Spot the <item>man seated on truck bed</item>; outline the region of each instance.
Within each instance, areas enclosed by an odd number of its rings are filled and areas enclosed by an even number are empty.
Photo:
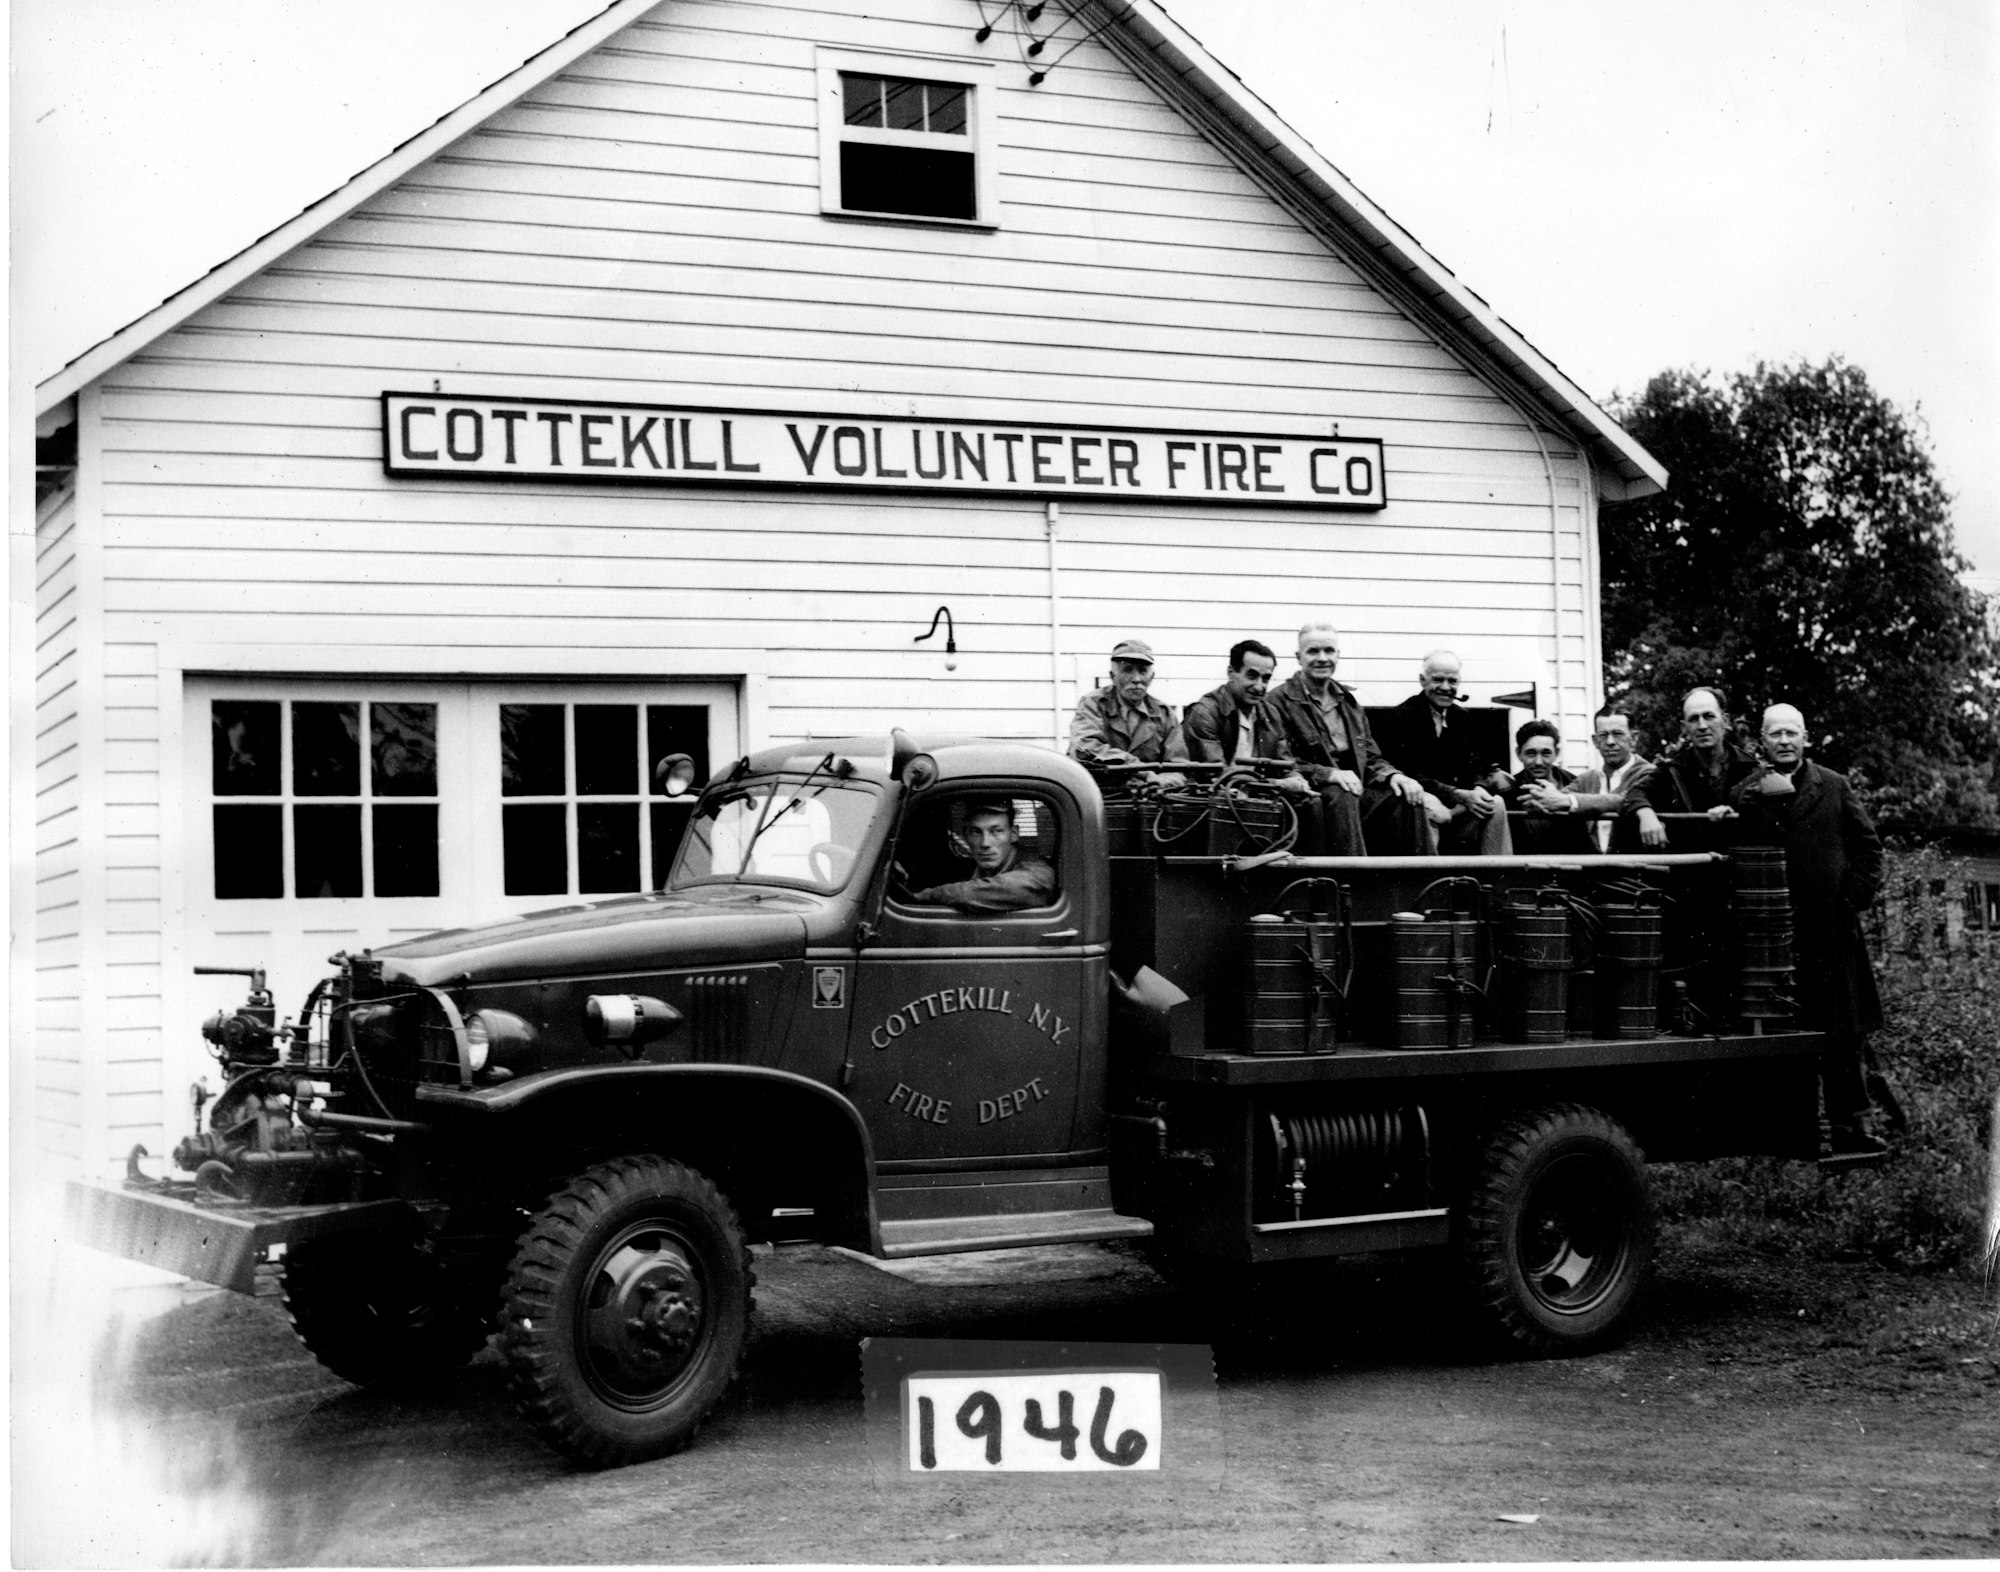
[[[1340,651],[1338,631],[1329,623],[1309,623],[1300,629],[1298,647],[1299,671],[1271,693],[1265,704],[1282,731],[1302,774],[1318,793],[1321,823],[1317,846],[1308,849],[1327,855],[1425,855],[1435,853],[1436,841],[1425,813],[1422,784],[1393,766],[1377,748],[1361,705],[1352,690],[1335,680]]]
[[[952,906],[963,910],[995,912],[1014,911],[1053,904],[1058,890],[1057,874],[1049,864],[1019,852],[1019,834],[1011,805],[1004,801],[980,801],[967,806],[962,834],[975,868],[972,878],[934,885],[912,893],[909,899],[916,904]]]
[[[1291,763],[1291,753],[1282,728],[1263,704],[1277,665],[1275,654],[1258,640],[1245,639],[1230,647],[1226,682],[1188,706],[1182,728],[1191,755],[1200,761],[1247,766],[1257,760]],[[1287,791],[1310,792],[1305,779],[1294,770],[1277,777],[1270,784]]]
[[[1144,640],[1130,638],[1120,641],[1111,653],[1110,685],[1082,695],[1077,702],[1070,733],[1069,755],[1095,772],[1106,766],[1184,762],[1190,758],[1180,725],[1172,709],[1147,693],[1154,676],[1153,650]],[[1186,779],[1177,772],[1167,771],[1155,775],[1139,774],[1136,778],[1160,785],[1182,785]],[[1136,779],[1132,772],[1099,779],[1107,794]]]
[[[1515,734],[1520,767],[1511,778],[1501,774],[1493,779],[1509,811],[1521,814],[1513,833],[1514,850],[1522,855],[1575,857],[1593,854],[1597,849],[1575,793],[1577,778],[1559,764],[1560,732],[1553,722],[1538,718],[1524,723]]]
[[[1503,760],[1481,750],[1470,720],[1458,710],[1461,664],[1454,652],[1439,648],[1424,658],[1419,673],[1420,691],[1398,705],[1384,721],[1379,739],[1386,753],[1424,788],[1426,813],[1436,828],[1440,850],[1455,854],[1504,855],[1512,851],[1506,805],[1497,792],[1488,789],[1488,776],[1503,769]]]

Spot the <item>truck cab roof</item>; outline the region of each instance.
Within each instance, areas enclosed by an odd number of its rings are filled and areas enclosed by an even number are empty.
[[[928,755],[938,765],[940,783],[1000,776],[1060,785],[1085,802],[1097,791],[1088,772],[1074,761],[1040,744],[947,734],[899,733],[810,739],[765,748],[747,756],[747,773],[807,773],[829,755],[852,762],[857,778],[883,783],[891,782],[893,762],[899,749],[907,756]]]

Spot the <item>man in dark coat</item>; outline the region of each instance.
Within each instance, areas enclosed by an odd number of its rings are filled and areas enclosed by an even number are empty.
[[[1821,1063],[1823,1098],[1834,1153],[1880,1152],[1884,1144],[1862,1127],[1870,1106],[1863,1068],[1865,1036],[1882,1025],[1881,1003],[1858,918],[1874,903],[1882,879],[1882,848],[1874,826],[1845,776],[1805,760],[1806,726],[1800,710],[1781,703],[1764,711],[1761,736],[1768,761],[1734,787],[1733,798],[1745,818],[1743,841],[1783,847],[1793,920],[1794,988],[1801,1024],[1830,1034]]]
[[[1459,853],[1505,855],[1512,850],[1505,804],[1485,783],[1504,764],[1500,758],[1482,754],[1467,717],[1458,708],[1461,663],[1453,651],[1438,650],[1425,657],[1419,673],[1420,691],[1398,705],[1384,721],[1379,740],[1388,758],[1422,784],[1441,849]]]
[[[1352,691],[1334,679],[1339,657],[1339,636],[1331,624],[1317,623],[1300,629],[1298,652],[1300,671],[1271,693],[1265,706],[1281,729],[1301,774],[1317,793],[1321,811],[1319,850],[1328,855],[1427,855],[1435,852],[1435,839],[1422,805],[1423,787],[1384,758],[1376,746],[1363,709]]]
[[[1670,844],[1661,813],[1699,813],[1716,822],[1737,817],[1730,800],[1733,787],[1759,768],[1756,757],[1729,737],[1729,718],[1720,695],[1712,688],[1702,687],[1691,689],[1682,702],[1682,743],[1663,756],[1651,773],[1629,785],[1627,800],[1636,807],[1641,841],[1647,849],[1664,849]],[[1715,850],[1709,837],[1690,836],[1684,850]]]

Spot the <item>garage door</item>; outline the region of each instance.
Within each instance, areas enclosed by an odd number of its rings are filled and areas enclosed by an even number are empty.
[[[188,957],[195,964],[267,967],[281,1013],[293,1015],[330,954],[518,912],[659,886],[692,802],[666,797],[654,778],[657,761],[677,751],[694,757],[698,779],[739,752],[736,691],[726,684],[533,683],[521,684],[231,679],[190,679],[187,685]],[[242,991],[217,981],[195,995],[202,1010],[237,1001]]]

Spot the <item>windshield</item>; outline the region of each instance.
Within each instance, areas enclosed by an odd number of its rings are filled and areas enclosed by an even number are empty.
[[[853,871],[881,800],[878,786],[820,775],[785,779],[748,781],[716,791],[702,802],[684,836],[669,883],[671,889],[744,879],[781,883],[833,894],[845,885]]]

